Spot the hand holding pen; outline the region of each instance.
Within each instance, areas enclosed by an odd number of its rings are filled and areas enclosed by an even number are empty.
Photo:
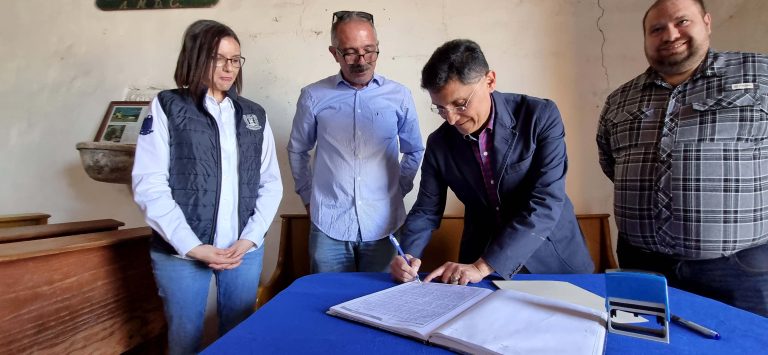
[[[421,282],[417,272],[420,265],[420,260],[412,257],[409,260],[409,255],[406,255],[401,248],[396,238],[391,233],[388,238],[397,251],[399,256],[394,258],[390,265],[390,271],[393,277],[399,281],[403,282],[412,281],[414,276],[416,282]],[[404,260],[405,265],[401,264]],[[395,276],[400,275],[402,276]]]

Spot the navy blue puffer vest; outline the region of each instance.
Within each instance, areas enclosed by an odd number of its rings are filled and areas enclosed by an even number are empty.
[[[221,189],[221,153],[218,127],[213,116],[204,108],[203,103],[177,89],[164,91],[158,94],[158,100],[168,119],[170,156],[169,183],[173,198],[183,212],[190,227],[203,244],[212,244],[216,228],[218,206]],[[239,198],[237,210],[239,219],[238,238],[248,220],[254,213],[260,181],[260,174],[263,133],[266,122],[265,110],[259,105],[238,95],[231,89],[227,96],[233,101],[235,112],[236,132],[238,151]],[[176,254],[175,250],[160,236],[155,232],[152,246],[171,254]]]

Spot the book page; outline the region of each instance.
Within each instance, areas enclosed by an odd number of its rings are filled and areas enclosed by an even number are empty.
[[[493,283],[500,289],[509,289],[539,296],[567,302],[591,308],[602,312],[606,311],[606,302],[604,298],[582,288],[568,282],[547,280],[494,280]],[[646,322],[646,319],[628,312],[618,311],[613,321],[620,323],[637,323]]]
[[[598,311],[605,311],[605,299],[600,296],[567,282],[559,281],[538,280],[522,281],[494,280],[493,283],[500,289],[509,289],[521,292],[564,301],[580,305],[594,309]]]
[[[589,308],[511,290],[498,290],[481,301],[474,306],[433,332],[428,341],[453,349],[474,354],[514,353],[519,354],[602,354],[605,340],[607,314]]]
[[[358,321],[403,334],[417,337],[423,340],[435,329],[492,292],[491,290],[467,286],[461,286],[437,283],[427,283],[409,282],[334,306],[327,313]]]

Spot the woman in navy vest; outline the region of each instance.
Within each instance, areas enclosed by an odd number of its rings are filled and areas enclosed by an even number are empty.
[[[254,308],[262,265],[264,236],[275,215],[282,196],[282,186],[275,151],[274,139],[263,107],[238,95],[242,88],[242,69],[245,59],[241,54],[239,39],[232,29],[216,21],[200,20],[190,25],[185,32],[174,78],[178,88],[160,92],[151,104],[151,112],[142,125],[132,174],[134,197],[154,232],[151,251],[152,266],[168,323],[168,344],[170,354],[196,353],[199,349],[211,276],[216,278],[220,336],[251,314]]]

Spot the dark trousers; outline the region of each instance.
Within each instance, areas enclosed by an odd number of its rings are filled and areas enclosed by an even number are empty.
[[[617,251],[620,266],[624,269],[634,269],[650,271],[662,274],[666,277],[670,286],[708,297],[763,316],[768,318],[768,243],[763,245],[743,250],[729,256],[704,260],[678,260],[664,254],[646,251],[631,245],[620,238],[618,242]]]

